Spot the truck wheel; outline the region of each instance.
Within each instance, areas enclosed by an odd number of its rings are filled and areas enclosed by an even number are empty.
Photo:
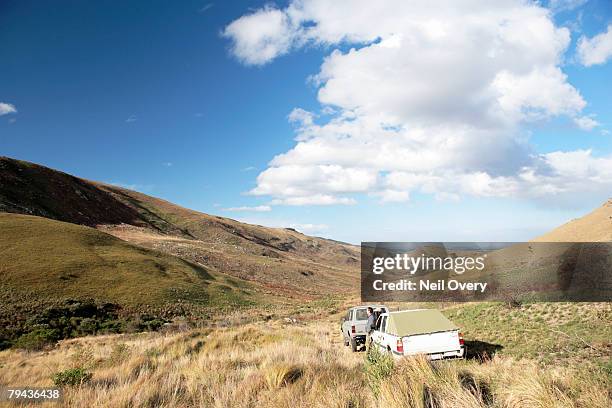
[[[358,351],[357,350],[357,342],[355,338],[351,338],[350,341],[351,350],[354,352]]]
[[[344,346],[349,346],[350,342],[349,343],[349,338],[344,336],[343,334],[343,338]]]

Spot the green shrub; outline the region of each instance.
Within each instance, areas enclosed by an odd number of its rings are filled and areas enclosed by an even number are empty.
[[[85,335],[92,334],[96,334],[98,327],[98,321],[92,318],[83,318],[78,326],[78,330],[81,334]]]
[[[19,348],[31,350],[39,350],[60,340],[79,336],[112,333],[152,331],[158,330],[169,321],[160,317],[146,314],[123,316],[119,316],[120,306],[111,303],[98,304],[91,300],[75,300],[67,299],[62,304],[46,308],[40,312],[32,313],[27,320],[14,327],[7,327],[3,319],[0,323],[0,336],[0,350],[12,346]]]
[[[166,321],[158,317],[145,314],[140,316],[140,330],[151,331],[155,331],[159,329]]]
[[[168,321],[161,318],[145,314],[143,314],[133,319],[128,321],[126,327],[126,332],[156,331],[164,325]]]
[[[54,385],[59,387],[66,386],[75,386],[84,384],[89,382],[92,377],[92,373],[88,371],[84,368],[72,368],[57,373],[52,376],[52,378]]]
[[[34,351],[43,349],[44,347],[55,343],[59,338],[58,331],[54,329],[39,328],[35,330],[28,333],[22,335],[15,341],[14,346],[17,348]]]
[[[129,357],[130,353],[130,349],[125,343],[119,343],[114,345],[111,351],[110,355],[107,362],[111,365],[117,365],[123,362]]]
[[[99,332],[102,333],[120,333],[125,331],[126,330],[126,326],[124,321],[120,320],[109,320],[111,321],[106,321],[100,324],[99,328]]]
[[[392,356],[387,353],[381,352],[377,347],[371,347],[366,355],[366,359],[364,365],[364,373],[373,392],[376,396],[379,394],[381,382],[390,376],[394,366],[394,362]]]

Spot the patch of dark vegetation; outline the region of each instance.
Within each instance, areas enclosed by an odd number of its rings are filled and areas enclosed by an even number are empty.
[[[87,225],[131,223],[135,224],[142,223],[136,211],[114,199],[111,194],[98,188],[90,182],[70,175],[28,162],[16,160],[5,157],[0,157],[0,183],[2,187],[0,194],[0,211],[40,216],[73,223]]]
[[[59,340],[90,335],[130,332],[155,331],[170,321],[159,317],[148,314],[123,314],[120,305],[109,303],[98,304],[92,300],[81,301],[75,300],[66,300],[63,305],[48,307],[42,311],[34,314],[19,325],[0,331],[0,349],[12,347],[28,350],[40,350],[53,345]]]
[[[92,377],[92,373],[83,368],[72,368],[57,373],[52,376],[53,384],[58,387],[73,386],[77,386],[85,384],[89,382]]]
[[[158,331],[164,324],[169,323],[169,321],[165,319],[147,314],[142,314],[127,320],[126,327],[126,332]]]
[[[282,251],[287,252],[295,250],[295,241],[287,241],[289,242],[284,242],[277,244],[277,248]]]
[[[194,238],[187,230],[179,228],[156,213],[136,198],[126,193],[123,188],[92,182],[36,164],[0,156],[0,184],[3,188],[0,192],[0,211],[14,213],[39,216],[81,225],[94,226],[102,224],[127,224],[152,228],[163,233],[170,233]]]

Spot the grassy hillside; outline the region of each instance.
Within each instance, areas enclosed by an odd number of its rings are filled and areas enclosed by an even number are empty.
[[[598,208],[585,216],[573,220],[533,240],[535,242],[612,242],[612,198]]]
[[[156,306],[184,301],[199,304],[221,306],[247,302],[250,294],[246,289],[248,285],[226,277],[212,274],[201,267],[178,258],[132,245],[95,229],[32,216],[0,213],[0,255],[3,280],[2,290],[11,293],[28,292],[43,298],[93,298],[129,306],[151,305]]]
[[[9,341],[38,327],[37,318],[46,313],[45,323],[66,326],[61,320],[86,317],[99,317],[101,311],[86,311],[85,315],[74,314],[72,306],[67,309],[66,302],[93,300],[98,305],[109,303],[121,309],[123,314],[147,313],[153,316],[168,317],[180,315],[201,317],[216,310],[254,305],[259,302],[259,290],[251,284],[204,268],[179,258],[156,251],[138,247],[92,228],[33,216],[0,213],[0,273],[2,280],[0,287],[0,326],[0,342]],[[58,337],[74,335],[68,331]]]
[[[612,370],[612,327],[609,323],[612,319],[612,304],[604,302],[598,303],[581,303],[541,302],[520,304],[513,306],[497,302],[483,302],[452,305],[443,310],[447,317],[459,325],[467,339],[472,353],[494,353],[537,361],[541,364],[564,365],[584,365],[605,366]]]
[[[288,297],[305,298],[354,289],[358,283],[359,247],[320,238],[310,237],[291,229],[271,228],[241,223],[227,218],[210,215],[183,208],[169,202],[115,186],[85,180],[35,164],[0,156],[0,211],[36,215],[77,224],[92,226],[132,243],[174,255],[203,266],[209,271],[229,274],[237,278],[265,285],[267,290],[281,293]]]
[[[143,246],[152,248],[203,264],[210,268],[243,279],[261,283],[272,290],[279,291],[290,297],[310,297],[356,289],[359,277],[360,256],[358,247],[325,239],[307,236],[291,229],[272,228],[242,223],[226,218],[206,214],[184,208],[163,200],[140,193],[108,185],[98,185],[119,200],[143,211],[150,217],[165,220],[178,230],[183,231],[181,235],[160,232],[147,228],[124,226],[104,226],[106,231],[123,239]]]

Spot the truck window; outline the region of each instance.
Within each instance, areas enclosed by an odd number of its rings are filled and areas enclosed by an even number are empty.
[[[385,332],[386,332],[387,315],[382,318],[381,326],[380,327],[380,331]]]
[[[367,315],[367,309],[358,309],[356,310],[355,311],[355,320],[367,320],[368,316]]]

